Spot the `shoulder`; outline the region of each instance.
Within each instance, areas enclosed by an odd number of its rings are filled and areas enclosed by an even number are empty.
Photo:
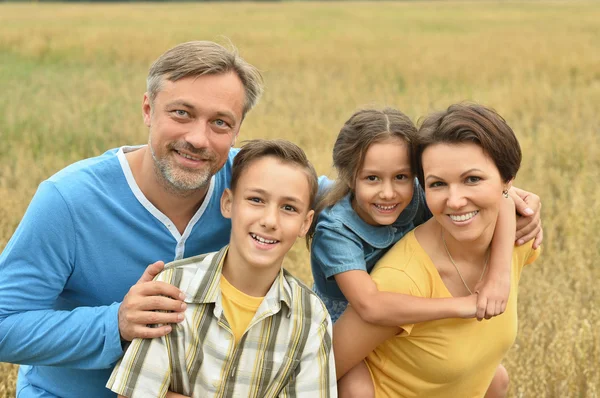
[[[437,272],[417,240],[413,231],[411,231],[391,248],[377,264],[371,274],[372,277],[380,290],[390,291],[424,297],[430,297],[432,290],[432,281],[434,278],[433,272]]]
[[[520,246],[515,246],[513,253],[513,263],[519,267],[533,263],[540,255],[542,250],[540,246],[534,250],[532,246],[534,241],[533,239]]]
[[[298,311],[305,314],[309,314],[313,322],[321,323],[328,319],[328,313],[324,304],[314,291],[306,285],[300,280],[285,269],[283,269],[283,275],[285,280],[291,291],[292,311]]]
[[[196,295],[191,290],[197,291],[199,286],[206,277],[211,277],[211,270],[217,270],[221,251],[199,255],[171,262],[165,265],[164,270],[159,273],[155,278],[155,280],[168,283],[188,292],[192,295]]]

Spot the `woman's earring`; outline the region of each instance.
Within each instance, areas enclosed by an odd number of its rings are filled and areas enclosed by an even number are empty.
[[[509,196],[508,191],[508,189],[505,189],[502,191],[502,195],[506,198],[510,197]]]

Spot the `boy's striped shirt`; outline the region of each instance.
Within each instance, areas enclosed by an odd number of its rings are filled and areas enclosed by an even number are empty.
[[[331,339],[331,322],[324,305],[311,290],[282,268],[237,346],[221,305],[220,280],[223,261],[227,247],[218,252],[202,255],[169,263],[156,279],[173,284],[186,293],[187,306],[184,322],[173,326],[173,331],[165,337],[153,339],[135,339],[111,375],[106,387],[119,394],[129,397],[164,397],[169,390],[188,396],[201,397],[336,397],[336,381]]]

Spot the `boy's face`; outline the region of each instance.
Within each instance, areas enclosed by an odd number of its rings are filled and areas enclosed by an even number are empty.
[[[253,161],[241,174],[234,192],[228,189],[223,194],[221,201],[221,210],[224,217],[232,219],[232,228],[229,251],[248,266],[263,269],[281,266],[283,259],[298,237],[304,237],[310,226],[314,212],[310,207],[310,187],[307,175],[299,166],[286,163],[274,157],[268,156]]]

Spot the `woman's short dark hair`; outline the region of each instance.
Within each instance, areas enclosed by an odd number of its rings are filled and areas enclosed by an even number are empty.
[[[469,103],[461,103],[452,105],[445,111],[430,114],[421,123],[416,141],[415,150],[417,173],[420,183],[425,187],[422,163],[422,154],[428,146],[440,143],[450,144],[473,143],[479,145],[495,164],[503,181],[508,182],[514,178],[520,166],[522,155],[519,143],[513,131],[502,117],[492,109],[481,105]]]

